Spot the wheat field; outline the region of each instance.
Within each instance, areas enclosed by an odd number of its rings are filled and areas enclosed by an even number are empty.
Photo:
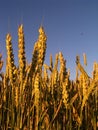
[[[85,70],[80,62],[79,56],[76,56],[76,79],[71,81],[70,76],[70,70],[66,68],[66,61],[63,56],[62,52],[58,52],[55,56],[54,62],[51,54],[50,57],[50,63],[48,66],[45,62],[44,64],[47,45],[47,37],[45,33],[44,28],[40,25],[38,38],[34,45],[32,53],[32,60],[30,64],[25,61],[27,61],[25,51],[25,39],[23,25],[21,24],[18,28],[18,66],[15,65],[14,58],[12,40],[12,36],[8,33],[6,36],[6,50],[7,54],[6,59],[6,65],[5,72],[2,72],[2,68],[5,61],[2,61],[2,54],[0,54],[0,130],[97,130],[98,128],[98,63],[95,62],[93,68],[92,73],[92,77],[89,76]],[[84,58],[84,64],[87,65],[86,56],[87,55],[83,54]]]

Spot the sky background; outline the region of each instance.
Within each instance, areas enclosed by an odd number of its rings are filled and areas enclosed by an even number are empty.
[[[17,57],[18,49],[18,38],[17,34],[18,26],[23,23],[24,27],[26,54],[27,60],[30,64],[32,57],[32,53],[34,44],[36,41],[38,37],[38,29],[42,23],[42,26],[43,24],[47,37],[47,48],[45,60],[45,63],[49,64],[49,57],[51,53],[53,57],[54,60],[55,58],[55,54],[61,51],[63,54],[67,62],[66,63],[67,69],[70,68],[71,75],[70,79],[75,79],[75,70],[76,66],[75,62],[76,58],[76,55],[79,55],[80,57],[81,64],[83,64],[83,53],[86,53],[88,66],[84,68],[91,77],[93,66],[94,61],[98,61],[98,0],[0,0],[0,51],[3,55],[3,60],[5,61],[6,57],[6,45],[5,41],[6,35],[9,31],[12,36],[13,50],[14,50],[15,60],[16,66],[18,62],[18,55]],[[4,63],[5,66],[5,62]]]

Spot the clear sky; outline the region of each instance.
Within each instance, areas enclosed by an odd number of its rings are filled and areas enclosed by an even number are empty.
[[[18,45],[17,32],[18,26],[22,23],[24,26],[26,54],[27,59],[29,63],[31,62],[33,46],[38,36],[38,28],[39,28],[41,24],[43,24],[45,31],[47,35],[47,50],[45,63],[49,64],[49,57],[51,53],[53,55],[53,59],[55,58],[55,54],[59,52],[61,50],[67,62],[67,68],[70,68],[71,74],[71,79],[75,78],[75,65],[76,55],[80,55],[80,59],[82,64],[83,64],[83,53],[86,53],[88,65],[89,66],[85,67],[90,76],[93,68],[93,62],[96,61],[98,62],[98,0],[0,0],[0,51],[3,55],[3,57],[4,61],[6,57],[5,38],[7,33],[10,32],[12,36],[12,40],[16,65],[17,63],[17,57]]]

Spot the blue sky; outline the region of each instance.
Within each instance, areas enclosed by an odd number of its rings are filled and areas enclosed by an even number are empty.
[[[18,42],[17,36],[17,32],[18,26],[22,23],[24,26],[25,39],[26,55],[27,59],[29,63],[31,62],[33,46],[38,36],[38,28],[39,28],[41,24],[43,24],[45,31],[47,35],[47,47],[46,58],[45,63],[49,64],[49,57],[51,53],[53,55],[53,59],[55,58],[55,54],[59,52],[60,51],[62,52],[67,62],[67,68],[70,68],[71,74],[71,79],[75,79],[75,63],[76,55],[80,55],[80,59],[82,64],[83,64],[83,53],[86,53],[88,65],[89,66],[85,67],[85,68],[89,74],[90,75],[91,75],[93,67],[93,62],[96,61],[98,62],[98,0],[0,0],[0,51],[3,55],[4,62],[6,58],[6,54],[5,39],[7,33],[10,32],[12,36],[12,40],[16,65],[17,63]]]

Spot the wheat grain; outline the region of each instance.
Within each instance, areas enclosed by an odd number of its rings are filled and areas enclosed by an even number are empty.
[[[7,34],[6,39],[6,43],[7,55],[8,60],[7,58],[8,61],[9,73],[10,80],[12,84],[14,83],[15,79],[15,74],[16,66],[14,64],[14,56],[13,51],[12,44],[11,40],[12,42],[12,38],[10,34]]]
[[[24,34],[23,25],[20,25],[18,29],[18,46],[19,50],[18,51],[19,65],[19,69],[20,75],[19,73],[20,77],[20,81],[22,81],[23,80],[25,76],[26,62],[25,51],[25,47]]]

